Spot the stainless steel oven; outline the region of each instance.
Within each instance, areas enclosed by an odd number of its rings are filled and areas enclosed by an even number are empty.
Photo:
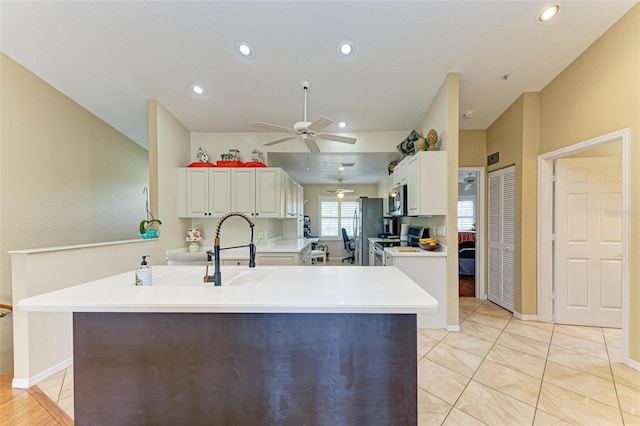
[[[385,257],[386,255],[384,251],[384,247],[380,244],[379,243],[375,243],[373,249],[373,257],[374,261],[373,266],[385,266],[385,261],[386,261]]]
[[[391,191],[388,197],[388,212],[389,216],[407,216],[407,185],[400,185]]]

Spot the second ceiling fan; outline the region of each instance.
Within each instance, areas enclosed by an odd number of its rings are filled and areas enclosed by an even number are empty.
[[[303,121],[297,122],[291,128],[272,124],[264,122],[259,122],[255,123],[256,126],[282,132],[290,133],[293,135],[263,144],[266,146],[271,146],[289,140],[300,138],[305,144],[310,152],[317,153],[321,151],[314,139],[320,139],[344,143],[353,144],[357,141],[353,138],[319,132],[333,123],[333,121],[325,117],[321,117],[312,122],[307,122],[307,93],[310,86],[310,81],[303,81],[301,85],[304,91],[304,100]]]

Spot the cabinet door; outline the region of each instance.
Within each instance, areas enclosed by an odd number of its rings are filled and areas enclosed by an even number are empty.
[[[299,184],[297,184],[297,215],[299,220],[302,220],[304,215],[304,188]]]
[[[208,199],[208,186],[209,180],[208,169],[189,168],[191,169],[186,169],[186,217],[203,217],[208,216],[209,212]]]
[[[260,169],[256,169],[255,182],[255,207],[256,216],[268,218],[280,218],[285,217],[284,211],[285,195],[283,184],[283,173],[281,169],[277,168],[264,168]]]
[[[407,159],[403,159],[399,164],[394,167],[392,176],[393,182],[393,188],[398,186],[406,183],[406,171]]]
[[[421,207],[421,197],[423,193],[422,191],[420,175],[420,162],[418,156],[414,156],[409,161],[405,169],[407,182],[407,208],[409,216],[417,216],[422,214],[420,207]]]
[[[231,210],[235,212],[241,212],[254,217],[256,210],[256,178],[255,169],[241,169],[231,168]]]
[[[210,216],[220,217],[232,210],[231,209],[230,184],[230,169],[216,168],[209,170],[208,178],[208,211]]]
[[[419,152],[420,168],[419,176],[420,184],[420,200],[419,215],[447,215],[447,154],[445,151],[427,152]]]
[[[273,266],[294,266],[298,265],[299,254],[292,254],[284,253],[279,255],[268,255],[257,256],[256,264],[262,266],[266,265]]]
[[[286,217],[295,217],[297,214],[297,185],[295,181],[291,177],[287,175],[285,181],[286,179]]]

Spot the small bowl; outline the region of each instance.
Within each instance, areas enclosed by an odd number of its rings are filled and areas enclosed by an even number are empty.
[[[418,243],[420,248],[421,248],[428,251],[433,251],[439,248],[440,248],[440,244],[438,243],[437,243],[433,246],[429,244],[424,244]]]

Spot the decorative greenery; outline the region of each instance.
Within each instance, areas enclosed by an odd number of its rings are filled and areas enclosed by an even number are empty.
[[[146,233],[149,230],[155,230],[149,228],[154,225],[152,224],[154,223],[158,223],[158,225],[161,225],[161,221],[158,219],[151,219],[149,220],[142,220],[140,223],[139,228],[139,232],[141,235]]]
[[[155,219],[149,209],[148,192],[146,186],[143,190],[143,194],[146,196],[145,203],[146,219],[141,221],[139,227],[139,232],[140,236],[144,239],[151,239],[158,238],[160,231],[157,229],[151,228],[154,226],[154,222],[161,226],[161,222],[159,219]]]

